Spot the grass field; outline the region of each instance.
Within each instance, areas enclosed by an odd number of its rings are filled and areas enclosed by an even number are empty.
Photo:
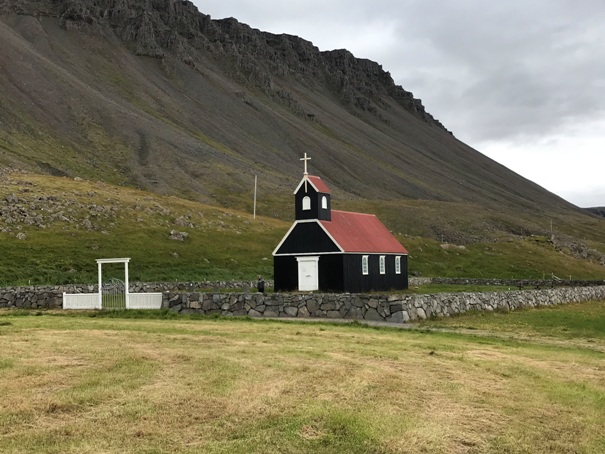
[[[443,453],[605,453],[605,301],[504,314],[471,315],[428,322],[412,330],[333,324],[186,317],[156,312],[138,313],[97,313],[0,312],[0,452],[9,453]]]
[[[97,282],[97,258],[130,257],[130,281],[156,282],[173,281],[254,280],[259,273],[269,279],[273,274],[272,252],[292,223],[259,215],[255,220],[250,213],[220,208],[174,197],[167,197],[139,190],[98,182],[21,173],[5,175],[0,181],[0,263],[0,286],[58,284],[73,283],[84,284]],[[539,241],[535,238],[508,237],[461,246],[444,244],[434,239],[406,234],[415,230],[410,227],[394,231],[396,237],[410,252],[409,264],[410,272],[422,276],[539,279],[555,274],[562,278],[587,279],[604,279],[605,268],[592,260],[583,260],[558,251],[547,241]],[[370,213],[377,212],[391,229],[397,224],[389,215],[390,211],[380,212],[381,201],[370,204],[349,207]],[[123,266],[104,267],[104,276],[123,279]],[[407,201],[407,205],[425,209],[434,217],[433,206],[425,206],[419,201]],[[172,230],[187,234],[183,241],[171,239]],[[591,236],[589,225],[585,238],[594,238],[596,248],[602,244],[600,237]],[[390,210],[408,209],[387,204]],[[7,202],[16,196],[18,203]]]

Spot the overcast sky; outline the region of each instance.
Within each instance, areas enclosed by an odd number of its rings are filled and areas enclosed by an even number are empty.
[[[459,139],[495,160],[551,191],[582,207],[605,206],[605,0],[509,0],[496,2],[477,0],[193,0],[199,10],[215,19],[231,17],[263,31],[296,35],[312,42],[321,50],[346,48],[357,57],[374,60],[390,72],[395,82],[422,100],[425,108]]]

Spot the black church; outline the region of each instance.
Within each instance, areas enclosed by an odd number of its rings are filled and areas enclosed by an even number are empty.
[[[341,211],[331,209],[331,192],[320,177],[308,175],[306,165],[307,158],[305,153],[305,173],[295,192],[295,222],[274,251],[274,291],[295,291],[349,292],[354,293],[373,291],[402,290],[408,288],[408,252],[374,215]]]

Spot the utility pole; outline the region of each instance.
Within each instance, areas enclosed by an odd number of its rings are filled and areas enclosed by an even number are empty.
[[[256,208],[257,190],[257,175],[255,175],[254,186],[254,193],[253,212],[253,219],[257,218],[256,217]]]

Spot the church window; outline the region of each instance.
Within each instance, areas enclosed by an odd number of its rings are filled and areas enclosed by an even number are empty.
[[[326,196],[322,196],[322,209],[327,209],[328,207],[327,197]]]
[[[379,266],[380,274],[385,274],[386,272],[385,260],[385,256],[380,256],[379,259]]]
[[[397,274],[401,274],[401,256],[396,256],[395,259],[395,273]]]
[[[310,210],[311,208],[311,200],[309,196],[305,196],[302,200],[302,209],[305,210]]]
[[[362,256],[362,273],[363,275],[367,275],[369,274],[368,257],[369,256],[366,255]]]

